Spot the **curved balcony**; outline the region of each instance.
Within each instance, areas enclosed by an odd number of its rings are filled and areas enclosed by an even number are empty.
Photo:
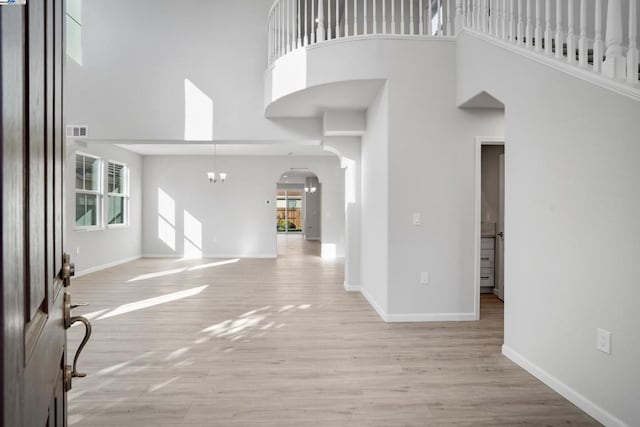
[[[310,46],[330,40],[376,35],[414,37],[449,37],[454,35],[454,18],[456,14],[456,0],[276,0],[268,15],[268,61],[269,67],[279,58],[300,48]]]

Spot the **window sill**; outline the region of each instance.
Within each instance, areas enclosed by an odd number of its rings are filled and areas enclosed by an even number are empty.
[[[76,226],[75,228],[74,226],[74,231],[81,232],[101,231],[105,230],[104,229],[104,227],[98,226],[92,226],[80,227]]]
[[[129,228],[130,226],[130,224],[109,224],[105,227],[108,229],[118,229]]]

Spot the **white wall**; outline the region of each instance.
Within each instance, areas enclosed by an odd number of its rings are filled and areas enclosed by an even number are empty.
[[[66,229],[65,246],[75,264],[77,275],[136,258],[141,255],[141,187],[142,165],[141,156],[124,149],[109,144],[78,144],[68,140],[66,155],[67,181],[65,185],[66,215]],[[128,226],[118,226],[104,227],[94,230],[75,229],[75,156],[78,151],[100,157],[104,165],[103,172],[103,180],[106,188],[107,176],[107,170],[106,165],[109,159],[127,164],[130,172],[130,217]],[[106,218],[106,205],[107,201],[105,192],[103,199],[103,218]]]
[[[276,184],[280,176],[291,167],[309,167],[318,177],[322,185],[321,238],[323,245],[334,245],[337,256],[344,256],[344,173],[337,158],[325,156],[308,157],[296,156],[294,161],[288,156],[219,156],[217,160],[218,169],[224,169],[228,176],[225,184],[212,184],[207,180],[206,172],[212,170],[213,160],[212,156],[144,156],[143,163],[145,171],[143,181],[143,255],[148,256],[185,256],[201,254],[208,257],[276,257]],[[165,193],[159,197],[159,190]]]
[[[389,197],[388,134],[388,90],[385,84],[367,112],[367,129],[362,138],[361,151],[361,226],[360,231],[361,235],[360,256],[361,261],[360,280],[360,285],[365,295],[381,314],[388,310],[388,234]]]
[[[458,50],[459,100],[464,100],[484,89],[506,105],[505,268],[505,350],[508,355],[607,425],[640,425],[640,367],[639,301],[640,201],[638,186],[640,179],[640,103],[577,78],[521,57],[470,35],[459,38]],[[596,328],[603,328],[612,332],[612,355],[596,351]]]
[[[265,118],[263,100],[264,72],[267,67],[267,40],[266,33],[267,15],[273,0],[183,0],[179,2],[156,0],[108,0],[90,0],[83,3],[83,65],[79,66],[72,60],[68,60],[67,69],[66,104],[67,124],[88,124],[91,138],[120,139],[181,140],[185,138],[185,110],[189,100],[185,98],[185,79],[191,81],[213,104],[213,120],[209,126],[214,140],[279,140],[318,139],[322,132],[320,120],[283,120],[276,123]]]

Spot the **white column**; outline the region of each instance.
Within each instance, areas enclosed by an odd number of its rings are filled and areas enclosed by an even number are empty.
[[[580,35],[578,44],[579,58],[579,65],[582,67],[587,67],[588,63],[588,51],[587,28],[587,0],[580,0]]]
[[[574,22],[574,0],[568,0],[568,20],[567,43],[567,62],[570,64],[574,64],[576,61],[576,40]]]
[[[317,24],[317,33],[316,37],[318,42],[325,41],[324,16],[324,0],[318,0]]]
[[[626,77],[626,62],[623,56],[622,51],[623,34],[622,33],[622,8],[620,0],[608,0],[606,34],[605,39],[606,47],[605,60],[603,66],[603,74],[609,77],[621,79]]]
[[[556,33],[554,41],[555,43],[555,57],[559,59],[563,57],[563,53],[564,37],[562,29],[562,4],[564,0],[556,0]]]
[[[639,57],[637,45],[637,5],[636,1],[631,0],[629,10],[629,49],[627,55],[627,81],[630,83],[638,83],[638,71]]]

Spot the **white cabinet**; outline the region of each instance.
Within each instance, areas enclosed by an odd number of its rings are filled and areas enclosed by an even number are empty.
[[[485,288],[494,287],[495,285],[495,237],[482,237],[481,240],[480,263],[480,286]]]

